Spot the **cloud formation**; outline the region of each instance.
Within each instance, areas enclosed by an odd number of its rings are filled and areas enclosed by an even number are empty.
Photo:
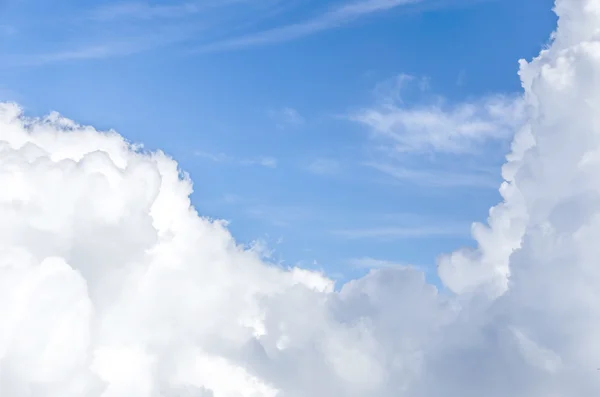
[[[386,227],[334,230],[332,233],[337,236],[351,240],[360,239],[398,240],[401,239],[414,239],[436,237],[460,236],[465,234],[464,226],[458,225],[425,225],[423,226]]]
[[[369,257],[362,257],[358,258],[353,258],[348,261],[349,265],[360,268],[378,269],[385,268],[403,268],[415,267],[415,266],[403,263],[386,260],[377,259]]]
[[[84,7],[75,12],[53,16],[58,22],[50,26],[38,25],[33,30],[31,26],[22,26],[24,31],[22,47],[29,47],[28,53],[2,54],[6,64],[17,66],[34,66],[62,62],[87,60],[130,55],[175,45],[187,48],[186,52],[219,51],[272,44],[296,39],[345,25],[364,17],[421,1],[419,0],[341,0],[304,20],[295,13],[312,4],[310,0],[288,2],[273,0],[170,1],[126,1],[108,0],[99,5]],[[283,16],[285,20],[297,21],[286,25],[274,23],[273,16]],[[0,36],[7,36],[9,28],[0,26]],[[28,18],[39,17],[34,11]],[[20,27],[11,25],[10,32]]]
[[[273,157],[267,156],[252,158],[239,159],[228,155],[223,153],[212,153],[199,150],[195,150],[193,154],[197,157],[209,160],[216,163],[231,164],[235,164],[243,166],[252,166],[257,165],[269,168],[277,168],[277,159]]]
[[[435,152],[459,154],[473,152],[480,145],[490,140],[505,139],[510,138],[522,119],[522,101],[518,98],[509,98],[502,96],[493,96],[479,101],[463,103],[447,107],[437,104],[419,107],[405,107],[392,103],[386,103],[376,108],[364,109],[352,115],[351,119],[369,127],[373,133],[390,141],[396,150],[400,152]]]
[[[181,18],[195,14],[201,11],[203,7],[196,3],[191,2],[176,4],[157,4],[153,5],[143,2],[123,2],[119,3],[110,3],[95,9],[91,13],[91,20],[107,21],[121,19],[129,19],[148,20],[169,18]]]
[[[425,187],[442,188],[497,188],[496,176],[491,172],[484,170],[476,170],[458,171],[438,169],[432,168],[428,169],[422,166],[418,168],[404,165],[400,162],[392,160],[390,161],[373,161],[365,162],[364,165],[370,167],[387,175],[401,182],[408,182],[420,185]]]
[[[258,249],[245,249],[236,244],[223,222],[200,217],[190,204],[191,182],[170,157],[132,146],[115,132],[100,132],[54,114],[40,119],[25,118],[17,105],[0,105],[0,187],[0,252],[0,395],[15,397],[173,397],[178,396],[249,397],[410,396],[503,397],[594,396],[600,389],[598,332],[600,328],[600,276],[598,239],[600,235],[600,128],[598,108],[600,101],[600,42],[596,34],[600,13],[595,0],[556,0],[560,23],[551,46],[529,63],[520,63],[528,122],[517,135],[503,172],[502,203],[490,210],[489,226],[476,225],[472,232],[479,246],[440,258],[439,275],[452,294],[439,294],[416,269],[379,269],[336,290],[325,275],[297,268],[283,269],[267,263]]]
[[[346,118],[367,127],[375,154],[365,165],[383,173],[401,182],[408,182],[428,187],[442,188],[457,187],[496,188],[499,182],[496,169],[509,141],[524,122],[525,104],[520,96],[494,95],[450,105],[443,97],[435,96],[425,101],[420,99],[431,97],[429,79],[401,74],[377,85],[374,91],[377,101],[373,105],[351,112]]]
[[[422,0],[353,0],[355,1],[345,2],[321,14],[306,20],[288,25],[276,27],[265,31],[225,40],[207,45],[201,48],[201,51],[214,51],[256,46],[278,43],[292,40],[318,33],[322,31],[339,27],[367,15],[392,9],[401,6],[417,3]]]

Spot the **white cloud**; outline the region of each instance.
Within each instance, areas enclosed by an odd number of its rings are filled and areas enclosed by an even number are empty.
[[[258,157],[260,158],[242,160],[241,159],[240,164],[245,165],[258,165],[269,168],[275,168],[277,165],[277,161],[275,158],[271,157]]]
[[[138,20],[181,19],[191,17],[197,14],[211,10],[231,6],[239,7],[245,4],[250,4],[254,6],[273,6],[278,4],[281,0],[275,0],[263,1],[262,4],[258,4],[252,0],[207,0],[199,1],[195,0],[183,1],[150,2],[142,0],[140,1],[127,1],[109,2],[92,9],[89,13],[91,19],[105,22],[109,21],[122,20],[129,22]]]
[[[352,2],[348,2],[331,9],[324,13],[304,21],[288,25],[277,27],[272,29],[203,46],[200,50],[205,52],[271,44],[283,42],[296,39],[330,29],[337,28],[364,16],[402,6],[420,2],[422,0],[355,0]]]
[[[428,79],[402,74],[378,84],[374,90],[377,100],[371,107],[352,112],[347,118],[368,128],[371,133],[370,145],[374,154],[372,159],[362,163],[400,181],[438,188],[453,187],[497,187],[498,179],[489,170],[500,166],[496,163],[508,142],[523,123],[524,115],[524,100],[518,96],[495,95],[456,104],[448,104],[446,100],[437,96],[423,104],[421,98],[431,96]],[[472,159],[464,162],[465,156]],[[413,99],[415,88],[417,99]]]
[[[121,2],[119,3],[110,3],[106,5],[98,7],[91,12],[92,19],[103,21],[109,21],[117,19],[139,19],[146,20],[164,18],[180,18],[192,15],[200,12],[201,8],[199,4],[191,2],[176,4],[151,4],[143,2]]]
[[[490,172],[486,172],[481,170],[475,171],[471,171],[455,172],[447,170],[433,169],[427,169],[423,167],[416,169],[394,164],[394,162],[386,161],[388,162],[366,162],[365,165],[383,173],[401,182],[408,182],[426,187],[443,188],[496,188],[498,184],[498,177]]]
[[[112,37],[93,38],[83,45],[79,39],[76,43],[70,43],[63,46],[65,48],[52,51],[45,50],[34,53],[20,54],[12,54],[4,56],[7,64],[13,66],[37,66],[70,61],[100,59],[118,56],[126,56],[143,52],[153,49],[164,47],[184,41],[199,31],[198,27],[181,24],[180,26],[168,27],[156,26],[151,30],[144,30],[136,34],[124,33],[118,38]],[[112,35],[119,30],[108,30]],[[55,47],[56,42],[47,47]],[[82,32],[81,36],[84,37],[88,34]]]
[[[556,9],[561,19],[554,43],[530,63],[520,64],[528,111],[526,126],[517,136],[503,174],[507,182],[501,190],[505,201],[490,211],[489,227],[474,227],[478,248],[443,258],[438,265],[441,279],[455,294],[438,294],[419,271],[408,269],[377,269],[333,292],[332,282],[319,273],[284,269],[267,264],[256,252],[238,247],[222,222],[201,218],[190,205],[191,182],[164,153],[138,153],[117,134],[82,127],[55,114],[43,119],[26,119],[14,105],[0,104],[0,195],[0,395],[59,397],[245,396],[278,397],[374,396],[525,397],[594,396],[600,388],[598,372],[600,317],[600,277],[598,240],[600,236],[600,112],[600,42],[596,33],[600,15],[593,0],[558,0]]]
[[[491,140],[510,139],[522,120],[523,106],[521,98],[494,96],[475,101],[446,106],[439,104],[412,107],[402,106],[386,101],[380,106],[361,110],[351,115],[350,118],[367,126],[378,138],[387,140],[398,152],[435,152],[461,154],[475,152],[481,144]]]
[[[250,166],[257,165],[269,168],[277,168],[277,159],[270,157],[261,157],[246,159],[238,159],[234,157],[227,155],[223,153],[213,153],[197,150],[193,152],[195,156],[209,160],[218,163],[224,163],[235,164],[245,166]]]
[[[5,63],[12,66],[37,66],[63,62],[89,60],[130,55],[185,42],[201,33],[206,34],[207,26],[202,19],[202,15],[218,13],[216,4],[201,4],[194,2],[171,4],[152,4],[144,1],[134,2],[126,2],[106,1],[101,6],[65,11],[48,16],[57,22],[35,32],[38,46],[28,46],[28,52],[1,54]],[[55,37],[48,42],[44,37]],[[29,18],[36,16],[34,12]]]
[[[311,19],[290,25],[277,27],[270,30],[218,41],[222,38],[250,31],[275,15],[288,14],[304,2],[284,2],[280,0],[255,1],[248,0],[192,1],[169,2],[127,1],[106,1],[101,5],[52,16],[58,22],[44,29],[37,47],[31,47],[27,53],[1,54],[5,63],[14,66],[36,66],[53,63],[88,60],[130,55],[176,44],[188,47],[189,51],[204,51],[253,46],[290,40],[321,31],[335,28],[372,13],[388,10],[417,0],[345,0],[334,7]],[[63,40],[44,41],[44,37],[63,37]],[[9,32],[6,27],[0,27],[0,36]]]
[[[394,226],[367,228],[345,229],[333,230],[331,234],[348,239],[371,239],[388,240],[411,239],[450,236],[465,236],[468,231],[464,226],[456,225],[442,226]]]
[[[430,80],[426,77],[419,77],[403,73],[401,73],[391,78],[386,79],[376,84],[373,93],[377,101],[376,105],[385,109],[397,106],[404,103],[404,96],[406,96],[407,92],[415,90],[420,93],[424,93],[430,89]]]
[[[194,150],[194,155],[198,157],[210,160],[214,162],[229,162],[234,160],[233,157],[227,155],[223,153],[212,153],[200,150],[196,150],[195,152]]]
[[[386,260],[377,259],[369,257],[363,257],[359,258],[354,258],[349,260],[348,263],[352,266],[360,268],[376,269],[391,268],[396,268],[401,269],[412,268],[413,266],[402,263]]]

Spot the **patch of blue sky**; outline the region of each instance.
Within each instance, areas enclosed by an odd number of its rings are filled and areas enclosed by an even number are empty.
[[[312,0],[243,0],[191,2],[106,1],[90,3],[62,0],[49,2],[4,0],[0,13],[0,99],[19,101],[30,114],[40,115],[54,109],[80,122],[117,130],[129,139],[171,153],[196,182],[193,201],[201,214],[230,220],[232,233],[243,243],[263,238],[273,250],[273,259],[289,266],[298,263],[348,279],[377,266],[412,265],[433,269],[436,255],[469,243],[470,222],[486,219],[488,208],[499,200],[500,166],[518,122],[518,99],[517,59],[533,57],[554,26],[550,0],[427,1],[366,0],[319,2]]]

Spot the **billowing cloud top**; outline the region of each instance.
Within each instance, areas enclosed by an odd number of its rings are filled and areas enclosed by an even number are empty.
[[[489,225],[475,225],[473,232],[479,247],[440,257],[439,274],[452,294],[440,295],[418,270],[393,268],[378,270],[335,291],[332,282],[323,275],[299,269],[284,270],[264,262],[259,253],[236,245],[223,222],[201,218],[190,204],[191,182],[164,153],[148,153],[131,145],[115,132],[100,132],[53,114],[43,119],[25,118],[17,105],[0,104],[0,395],[15,397],[174,397],[178,396],[249,397],[409,396],[414,397],[529,397],[596,396],[600,391],[600,267],[600,61],[600,2],[596,0],[557,0],[556,7],[560,20],[552,45],[531,62],[520,64],[528,122],[516,136],[504,170],[503,202],[490,211]]]

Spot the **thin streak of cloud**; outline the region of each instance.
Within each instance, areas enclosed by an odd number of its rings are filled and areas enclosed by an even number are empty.
[[[292,40],[344,25],[364,16],[378,12],[389,10],[399,6],[412,4],[420,2],[422,0],[362,0],[339,6],[313,18],[294,24],[278,27],[261,32],[210,44],[200,48],[199,52],[206,52],[270,44],[278,43]]]
[[[389,240],[418,239],[437,237],[448,237],[467,236],[470,229],[462,225],[441,225],[439,226],[411,226],[363,228],[351,229],[345,229],[333,230],[331,233],[335,236],[350,240],[366,239]]]
[[[146,20],[158,18],[178,18],[188,16],[198,12],[202,9],[198,4],[192,3],[188,3],[164,5],[153,5],[141,2],[125,2],[123,3],[111,4],[93,10],[91,14],[92,19],[100,21],[110,21],[118,19],[142,19]]]
[[[489,172],[455,172],[439,170],[419,170],[390,164],[373,162],[368,162],[363,164],[387,175],[401,182],[435,188],[473,188],[496,189],[499,183],[497,173]]]
[[[378,171],[402,183],[409,183],[429,188],[487,188],[496,189],[499,182],[495,160],[500,158],[509,140],[520,127],[526,113],[522,97],[514,95],[497,95],[451,104],[445,99],[430,92],[429,79],[400,74],[376,85],[374,92],[377,101],[370,106],[346,115],[346,119],[366,126],[370,135],[370,149],[377,154],[362,164]],[[420,98],[425,97],[425,105]],[[477,166],[472,163],[476,158]]]
[[[257,165],[262,166],[268,168],[277,168],[277,159],[273,157],[268,156],[264,156],[255,158],[247,159],[238,159],[234,157],[227,155],[223,153],[212,153],[198,150],[193,153],[197,157],[206,159],[216,163],[228,163],[240,165],[245,166],[250,166]]]
[[[300,0],[287,1],[279,0],[208,0],[204,1],[186,0],[180,2],[156,4],[143,0],[120,2],[113,0],[81,11],[52,17],[55,22],[47,32],[46,37],[54,37],[58,32],[61,37],[67,37],[66,41],[39,42],[39,47],[30,53],[2,54],[4,66],[16,67],[27,66],[38,66],[61,62],[91,60],[134,55],[172,44],[188,43],[192,53],[199,53],[262,45],[292,40],[333,28],[337,28],[368,15],[404,6],[408,11],[421,12],[434,8],[451,6],[445,2],[418,0],[346,0],[341,4],[309,19],[292,24],[249,34],[235,33],[247,31],[260,22],[293,9]],[[13,27],[0,26],[0,37],[17,32]],[[183,32],[173,39],[169,30],[179,29],[185,25]],[[476,0],[463,0],[469,3]],[[47,48],[56,48],[52,52]]]
[[[234,159],[233,158],[222,153],[211,153],[199,150],[194,152],[194,156],[210,160],[214,162],[226,162],[231,161]]]
[[[208,0],[206,1],[190,1],[166,4],[152,4],[142,1],[138,1],[111,3],[92,9],[89,16],[93,20],[103,22],[110,22],[118,20],[142,20],[173,19],[189,17],[211,9],[220,8],[247,3],[251,3],[251,0]],[[281,0],[272,0],[265,4],[270,7],[279,3]]]
[[[347,265],[357,269],[374,270],[390,269],[405,270],[414,270],[422,273],[425,275],[430,275],[435,274],[435,266],[427,266],[403,262],[380,259],[369,257],[360,257],[347,260]]]
[[[133,47],[129,48],[128,46],[118,45],[114,46],[108,45],[96,45],[73,50],[58,51],[54,53],[42,54],[16,62],[29,65],[54,63],[64,61],[72,60],[99,59],[117,55],[129,55],[135,51]]]
[[[254,159],[249,159],[241,160],[238,162],[242,165],[250,166],[253,165],[258,165],[269,168],[276,168],[277,164],[277,160],[275,158],[271,157],[261,157]]]
[[[353,258],[348,260],[348,264],[353,267],[359,268],[372,269],[394,268],[399,269],[411,268],[415,268],[415,266],[404,263],[400,263],[392,261],[386,260],[382,260],[369,257],[363,257],[359,258]]]
[[[486,142],[508,140],[518,128],[524,115],[521,97],[494,96],[474,102],[460,103],[447,109],[437,105],[421,107],[407,107],[390,104],[364,109],[349,116],[350,120],[361,123],[369,128],[375,136],[390,141],[399,152],[424,152],[431,151],[441,153],[466,154],[478,153],[481,146]]]
[[[37,66],[65,62],[69,61],[103,59],[118,56],[126,56],[135,54],[159,47],[163,47],[183,41],[190,37],[193,32],[197,32],[200,28],[193,26],[180,26],[175,28],[165,29],[160,29],[152,33],[144,33],[137,36],[126,38],[106,40],[81,46],[79,48],[27,55],[13,55],[5,57],[5,63],[14,66]]]

